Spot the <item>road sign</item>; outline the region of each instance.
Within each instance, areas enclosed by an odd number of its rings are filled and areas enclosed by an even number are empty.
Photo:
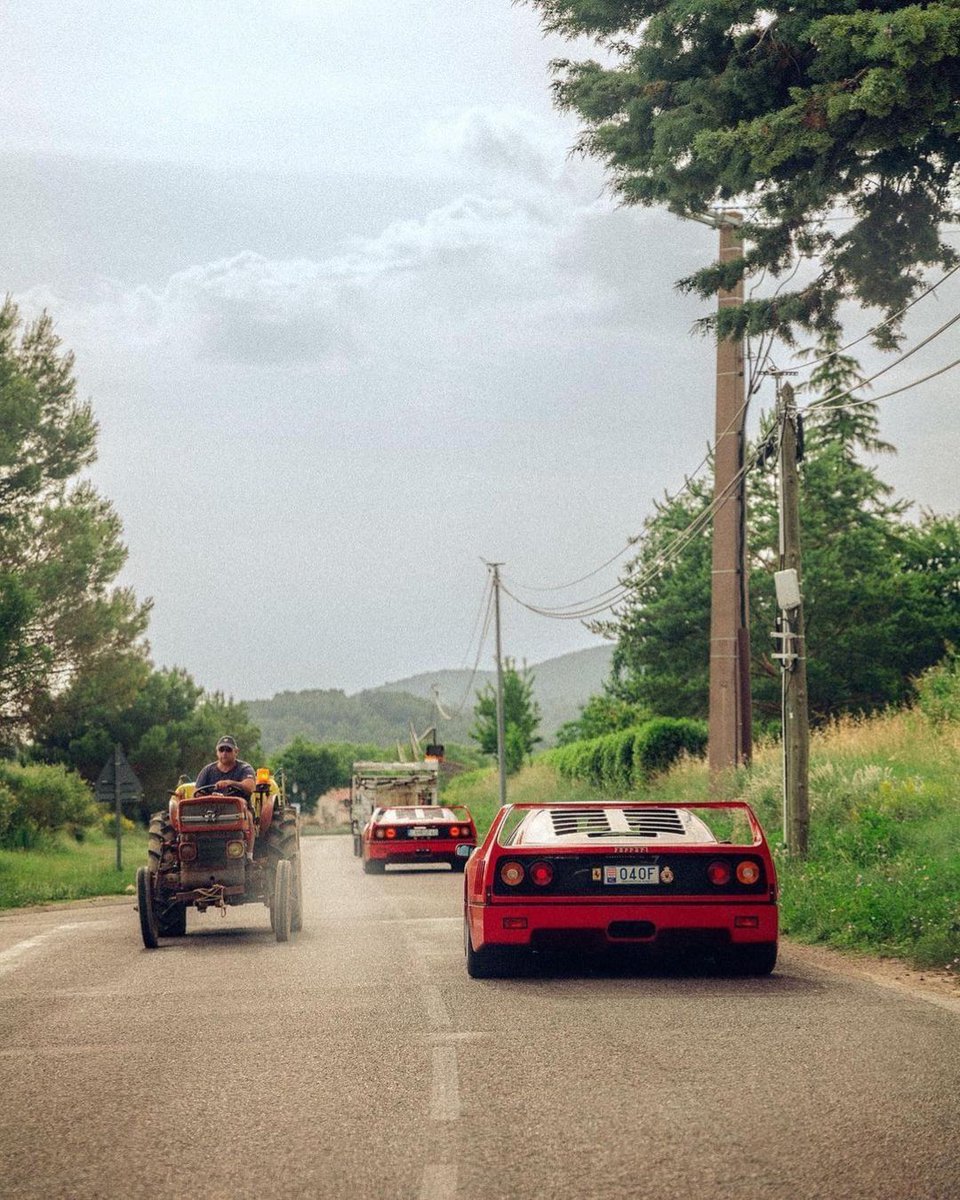
[[[142,788],[138,779],[129,764],[120,745],[116,743],[113,754],[104,766],[97,780],[95,792],[97,800],[115,803],[116,853],[116,868],[119,873],[122,869],[121,809],[123,802],[139,801],[142,796]]]
[[[96,783],[96,799],[100,801],[114,803],[118,792],[121,802],[138,801],[142,798],[142,786],[120,747],[118,745],[102,769]]]

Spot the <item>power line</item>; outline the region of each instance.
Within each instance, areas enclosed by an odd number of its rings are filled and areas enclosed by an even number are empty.
[[[747,343],[748,361],[751,365],[746,398],[732,420],[719,436],[718,440],[738,425],[753,396],[759,389],[775,338],[771,333],[765,346],[762,334],[754,368],[748,338]],[[810,369],[848,350],[895,320],[936,290],[960,269],[960,262],[900,310],[859,337],[818,359],[801,364],[797,369]],[[958,321],[960,317],[958,313],[926,338],[891,363],[840,395],[814,402],[804,408],[804,412],[832,404],[867,385],[902,363]],[[577,578],[560,585],[544,586],[527,585],[510,578],[513,587],[521,591],[544,593],[563,591],[596,576],[619,559],[639,541],[639,534],[628,538],[624,546],[599,566]],[[715,444],[708,443],[706,453],[692,472],[685,476],[684,485],[672,496],[667,495],[667,503],[674,503],[689,490],[694,480],[708,463],[715,450]],[[544,615],[556,615],[563,609],[579,607],[591,601],[576,602],[553,609],[543,609],[525,604],[504,585],[504,590],[518,603]],[[781,281],[773,295],[777,295],[795,276],[803,261],[802,255],[791,274]],[[618,584],[590,599],[597,601],[619,589]],[[907,389],[898,390],[862,403],[870,403]],[[916,382],[921,383],[949,369],[948,367]]]
[[[960,262],[944,274],[939,280],[916,297],[901,309],[873,327],[857,338],[834,351],[815,360],[803,363],[798,369],[805,369],[812,368],[836,356],[845,352],[899,318],[915,305],[928,296],[932,294],[947,280],[960,269]],[[797,351],[791,357],[795,359],[801,356],[804,351]]]
[[[862,407],[869,404],[873,404],[912,389],[947,372],[960,364],[960,357],[944,366],[906,385],[875,397],[855,402],[844,407],[851,408]],[[816,402],[799,411],[806,412],[819,408],[827,407],[843,397],[843,395],[837,397],[831,397],[827,400]]]
[[[728,499],[743,478],[755,464],[751,456],[747,462],[728,483],[721,494],[717,496],[662,548],[654,562],[638,574],[628,575],[616,585],[597,595],[557,608],[547,608],[525,602],[504,585],[503,590],[520,606],[536,614],[560,620],[583,620],[597,616],[613,607],[627,596],[632,589],[643,586],[659,575],[682,551],[712,518],[717,508]]]
[[[960,312],[957,312],[947,321],[894,361],[860,382],[853,385],[846,391],[838,394],[825,397],[806,406],[803,411],[813,411],[817,409],[836,405],[839,401],[849,396],[854,392],[861,389],[904,362],[933,341],[960,320]],[[885,397],[875,397],[874,401]],[[869,399],[863,403],[870,403]]]
[[[455,718],[461,714],[467,702],[477,674],[482,653],[488,637],[493,613],[493,588],[488,574],[484,590],[484,595],[486,599],[486,611],[473,667],[462,697],[451,713],[449,719]]]

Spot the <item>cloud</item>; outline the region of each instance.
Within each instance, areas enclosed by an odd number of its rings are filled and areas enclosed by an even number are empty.
[[[466,110],[447,119],[430,121],[423,133],[417,153],[418,162],[424,168],[481,172],[490,180],[508,180],[512,188],[523,182],[544,185],[562,176],[565,147],[555,121],[549,123],[524,109],[478,106]]]

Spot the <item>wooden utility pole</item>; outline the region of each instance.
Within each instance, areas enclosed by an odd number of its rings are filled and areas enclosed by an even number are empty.
[[[495,620],[495,645],[497,680],[496,706],[498,767],[499,781],[499,803],[502,808],[506,803],[505,719],[504,714],[502,656],[500,606],[500,589],[499,568],[503,563],[487,563],[493,574],[493,581]]]
[[[780,578],[785,578],[785,596],[777,596],[781,609],[781,661],[783,689],[784,839],[790,854],[801,858],[807,854],[809,825],[809,796],[808,785],[809,739],[805,635],[802,603],[799,501],[799,482],[797,463],[798,416],[792,386],[784,383],[778,393],[778,416],[780,427],[779,477],[780,481]]]
[[[717,360],[714,471],[714,494],[709,681],[709,765],[712,774],[750,762],[752,748],[749,627],[746,561],[746,529],[744,463],[745,389],[742,338],[717,341]],[[721,263],[742,255],[742,243],[737,231],[741,221],[740,214],[731,212],[706,221],[719,227]],[[744,303],[742,279],[732,290],[719,292],[719,310]]]

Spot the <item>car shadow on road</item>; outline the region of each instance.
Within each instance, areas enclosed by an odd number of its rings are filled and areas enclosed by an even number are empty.
[[[700,955],[673,955],[622,951],[584,955],[551,951],[524,955],[510,972],[509,979],[538,983],[571,980],[648,980],[696,982],[700,991],[706,990],[703,985],[713,985],[724,992],[749,990],[772,994],[802,994],[823,991],[823,984],[776,968],[771,975],[748,975],[726,965],[720,956]]]

